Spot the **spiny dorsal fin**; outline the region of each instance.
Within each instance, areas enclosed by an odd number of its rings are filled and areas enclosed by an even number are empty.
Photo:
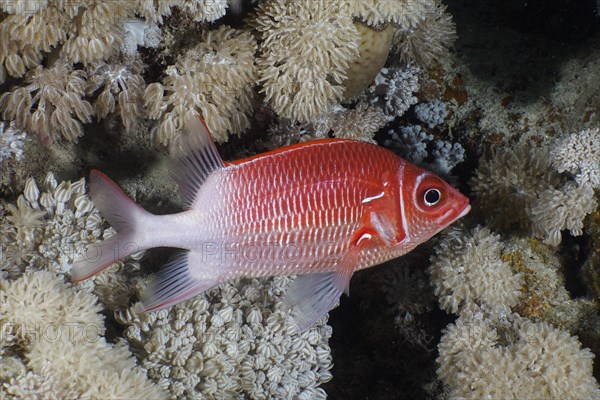
[[[198,116],[191,116],[186,118],[185,123],[185,130],[175,148],[176,159],[174,165],[172,174],[174,178],[178,183],[185,209],[189,209],[192,205],[200,188],[210,174],[219,169],[225,167],[225,165],[219,154],[206,125],[202,119]]]

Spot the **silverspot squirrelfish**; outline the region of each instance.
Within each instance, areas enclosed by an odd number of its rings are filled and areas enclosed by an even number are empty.
[[[94,169],[90,175],[90,191],[93,202],[110,224],[117,230],[117,234],[91,247],[72,266],[72,280],[78,281],[91,277],[131,253],[156,247],[172,247],[182,249],[161,271],[146,298],[136,307],[138,311],[147,312],[169,307],[233,278],[284,275],[299,275],[288,290],[284,301],[302,331],[334,307],[342,293],[348,293],[349,282],[354,271],[373,266],[405,254],[469,212],[469,200],[439,177],[404,160],[386,149],[366,142],[338,139],[325,139],[293,145],[233,162],[223,162],[204,122],[197,117],[186,120],[187,132],[180,145],[181,155],[176,162],[176,174],[185,208],[182,212],[166,215],[153,215],[137,205],[107,176]]]

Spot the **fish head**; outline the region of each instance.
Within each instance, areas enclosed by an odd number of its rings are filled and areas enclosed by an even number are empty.
[[[408,238],[413,242],[421,243],[427,240],[470,211],[469,199],[438,176],[431,172],[407,163],[403,170],[402,189],[402,211],[403,225]]]

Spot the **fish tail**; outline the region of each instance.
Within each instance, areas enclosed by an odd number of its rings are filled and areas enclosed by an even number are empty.
[[[116,234],[105,240],[90,246],[85,253],[74,262],[71,271],[71,280],[77,282],[89,278],[129,255],[148,248],[144,244],[144,229],[141,225],[153,215],[137,205],[120,189],[118,185],[107,176],[98,170],[91,170],[90,175],[90,194],[95,205],[100,211],[103,217],[107,219],[111,226],[117,230]]]

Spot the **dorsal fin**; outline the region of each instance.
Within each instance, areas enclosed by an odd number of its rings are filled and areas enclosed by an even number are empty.
[[[184,207],[188,209],[191,207],[200,188],[212,172],[221,168],[226,167],[219,154],[208,129],[204,121],[198,116],[191,116],[186,118],[185,122],[185,129],[175,147],[176,158],[174,164],[172,173],[179,186]]]

